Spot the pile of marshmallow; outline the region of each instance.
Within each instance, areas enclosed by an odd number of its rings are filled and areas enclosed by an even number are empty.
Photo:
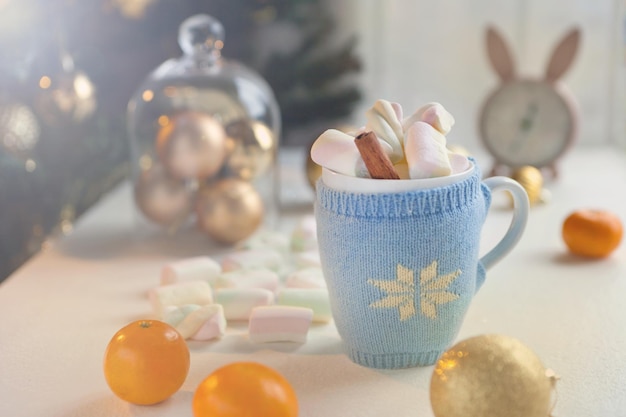
[[[317,246],[316,224],[313,216],[304,216],[289,234],[258,232],[239,249],[225,255],[219,260],[207,256],[184,259],[167,264],[161,270],[160,285],[149,291],[149,299],[156,317],[175,327],[185,339],[204,341],[224,337],[228,321],[248,322],[248,339],[254,343],[279,342],[305,343],[312,322],[327,323],[332,319],[326,285],[322,274]]]
[[[421,179],[445,176],[465,171],[471,165],[465,156],[451,151],[446,147],[446,136],[450,131],[455,122],[453,117],[440,103],[428,103],[414,112],[411,116],[403,118],[403,110],[399,104],[379,99],[365,114],[367,124],[355,132],[347,133],[334,129],[327,130],[318,137],[311,148],[311,159],[320,166],[344,175],[369,178],[369,173],[354,142],[354,138],[361,133],[371,131],[375,133],[385,153],[389,158],[401,179]]]

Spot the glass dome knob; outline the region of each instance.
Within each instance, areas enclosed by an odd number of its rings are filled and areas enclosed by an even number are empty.
[[[210,56],[214,58],[219,57],[224,44],[224,27],[219,21],[211,16],[204,14],[199,14],[188,18],[180,25],[178,39],[179,44],[185,55]]]

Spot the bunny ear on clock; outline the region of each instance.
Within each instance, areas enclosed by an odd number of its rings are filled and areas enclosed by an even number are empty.
[[[579,28],[574,28],[565,35],[556,46],[551,56],[546,69],[545,78],[547,82],[553,82],[560,78],[570,67],[576,55],[579,46],[581,34]]]
[[[508,81],[515,78],[515,67],[510,50],[503,38],[492,26],[487,27],[486,40],[487,52],[491,65],[502,81]]]

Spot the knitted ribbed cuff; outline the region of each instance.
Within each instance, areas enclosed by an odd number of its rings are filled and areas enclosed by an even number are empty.
[[[354,362],[361,365],[372,368],[385,369],[397,369],[433,365],[444,351],[439,350],[435,351],[411,353],[396,353],[374,354],[363,352],[344,346],[344,350],[349,358]]]

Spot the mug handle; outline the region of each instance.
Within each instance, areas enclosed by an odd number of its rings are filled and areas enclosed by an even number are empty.
[[[483,184],[487,186],[492,192],[502,190],[506,190],[510,192],[513,198],[513,216],[509,228],[501,240],[487,253],[479,260],[486,271],[508,254],[519,241],[526,226],[529,212],[529,201],[527,193],[523,187],[517,182],[510,178],[502,176],[494,176],[483,180]]]

